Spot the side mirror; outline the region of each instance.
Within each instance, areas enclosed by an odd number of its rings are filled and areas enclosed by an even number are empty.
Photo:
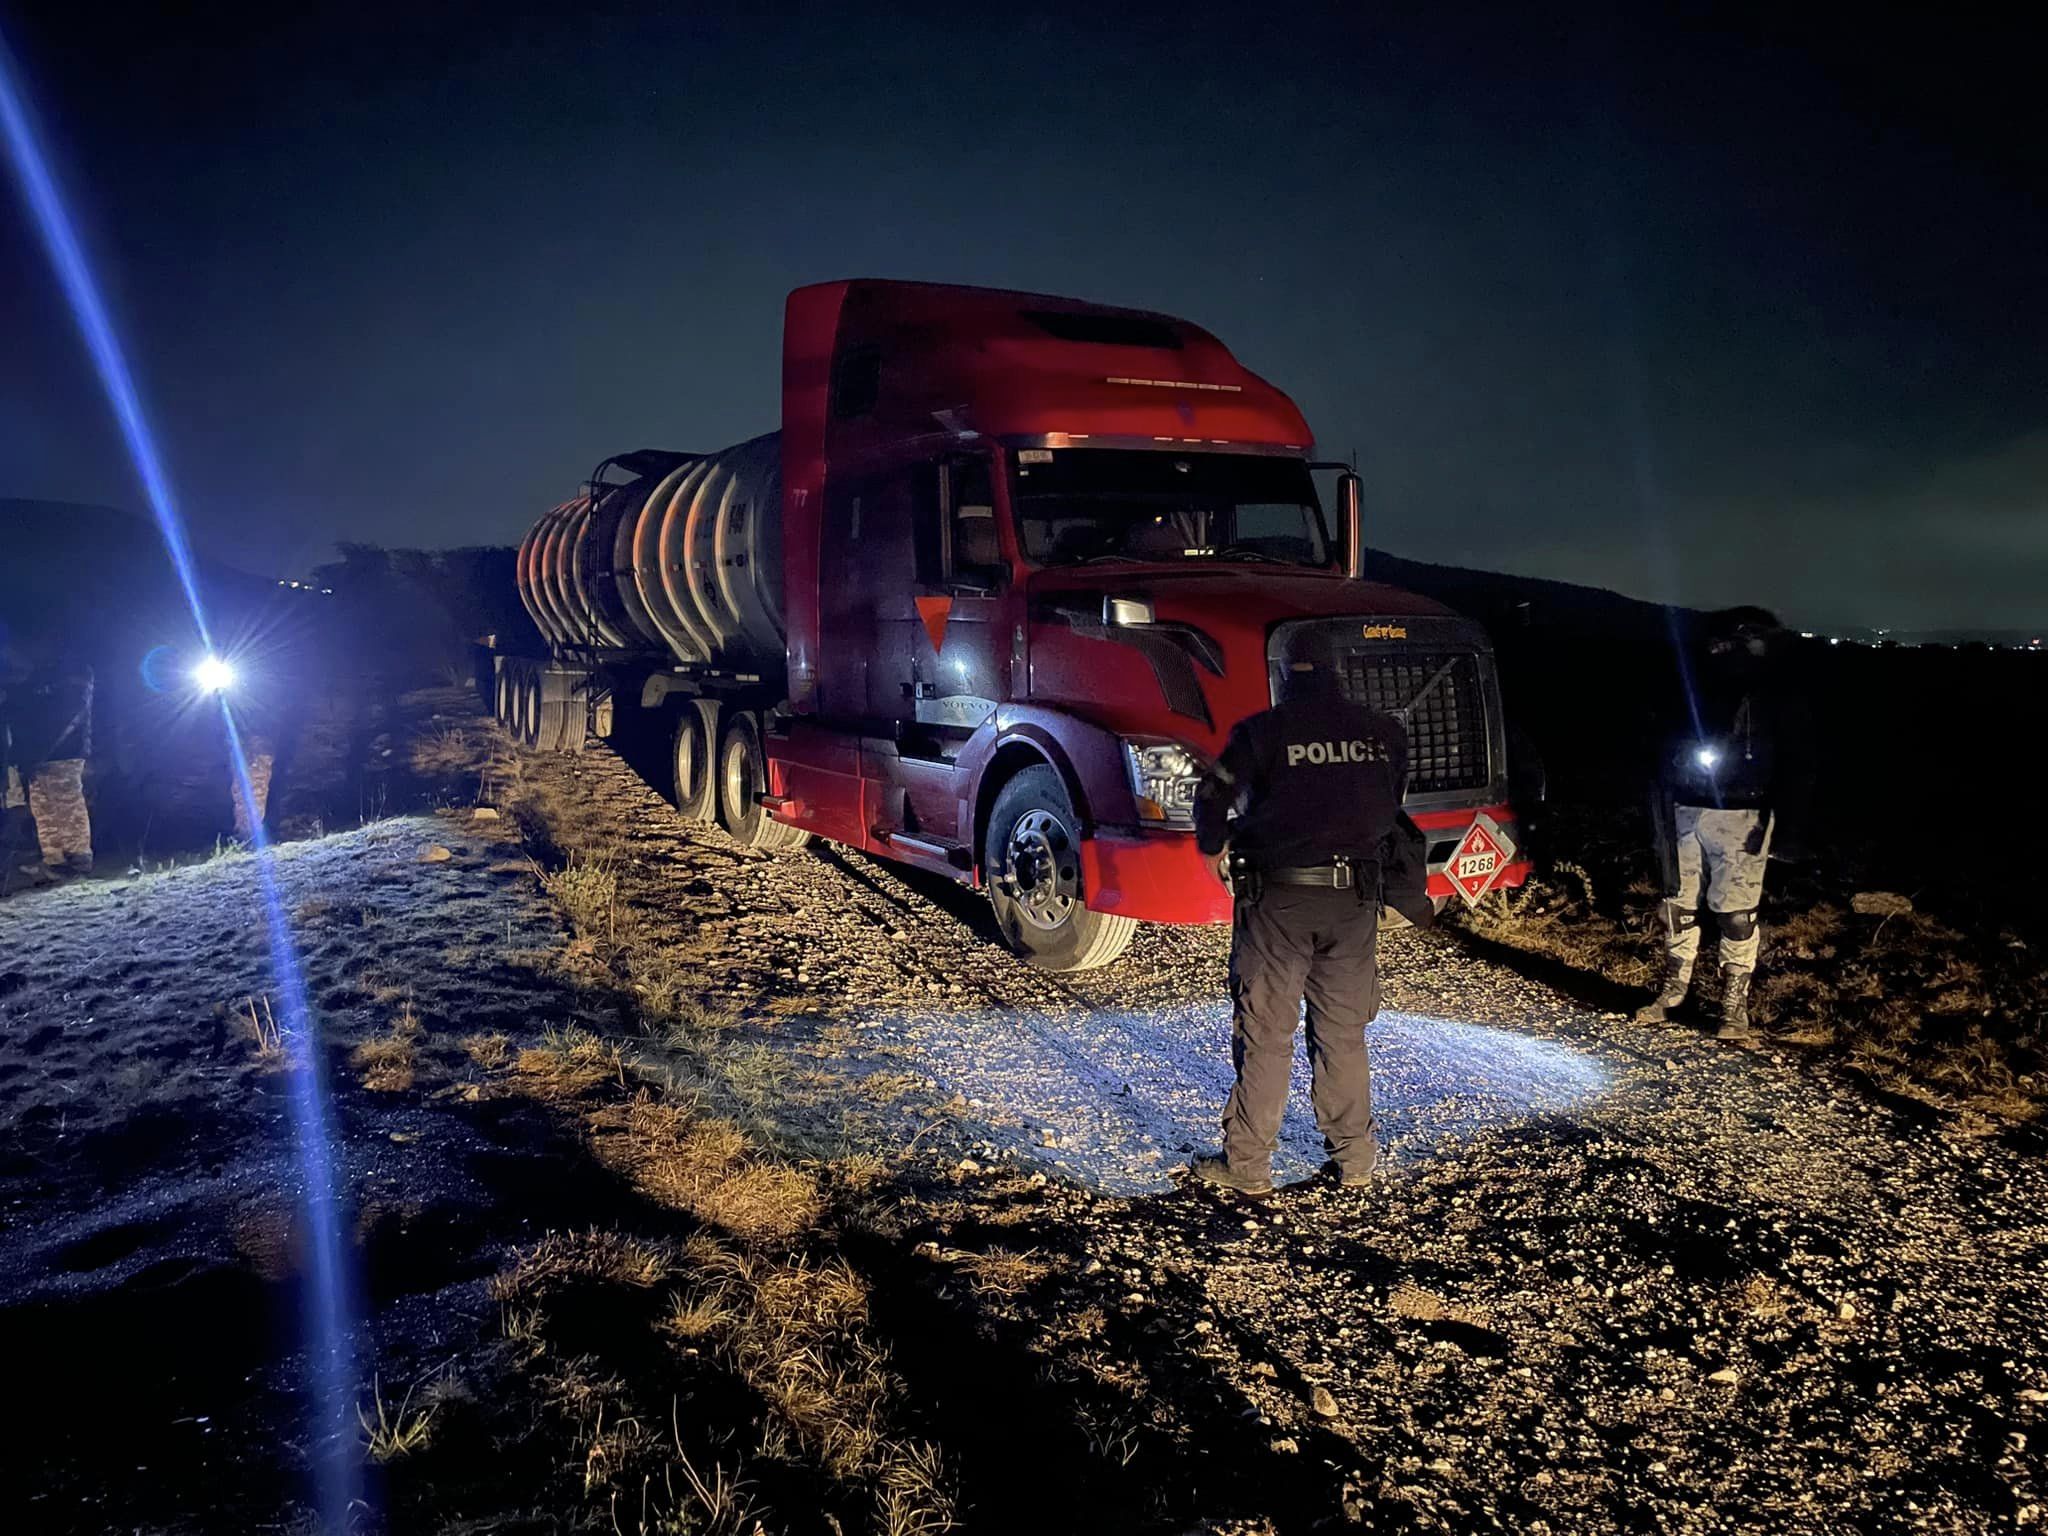
[[[1361,484],[1359,476],[1348,470],[1339,475],[1337,483],[1337,511],[1343,545],[1346,576],[1354,580],[1364,579],[1364,547]]]

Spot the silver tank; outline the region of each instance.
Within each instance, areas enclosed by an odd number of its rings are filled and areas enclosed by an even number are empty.
[[[779,434],[771,433],[713,455],[688,458],[663,472],[648,474],[624,486],[600,487],[548,511],[534,526],[520,546],[516,572],[522,600],[550,645],[663,650],[679,662],[749,671],[769,670],[782,664],[783,634]]]

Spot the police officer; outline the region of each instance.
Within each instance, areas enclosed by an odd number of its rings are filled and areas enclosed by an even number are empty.
[[[1708,616],[1706,652],[1695,672],[1693,708],[1665,754],[1652,813],[1665,883],[1666,971],[1658,993],[1635,1014],[1638,1022],[1663,1022],[1685,1002],[1701,945],[1699,908],[1703,897],[1717,929],[1721,991],[1718,1039],[1737,1041],[1750,1038],[1749,992],[1761,944],[1759,917],[1767,859],[1798,857],[1801,818],[1813,780],[1811,725],[1803,701],[1782,672],[1783,629],[1768,611],[1745,606]]]
[[[1398,821],[1407,768],[1407,738],[1400,721],[1343,699],[1329,668],[1297,663],[1283,681],[1283,702],[1238,724],[1197,796],[1197,845],[1235,894],[1230,975],[1234,1006],[1232,1050],[1237,1079],[1224,1112],[1222,1156],[1197,1158],[1192,1171],[1200,1180],[1258,1198],[1272,1192],[1271,1163],[1287,1100],[1295,1026],[1306,997],[1312,1103],[1337,1177],[1346,1187],[1368,1184],[1378,1158],[1364,1030],[1380,1006],[1376,956],[1381,896],[1381,867]]]

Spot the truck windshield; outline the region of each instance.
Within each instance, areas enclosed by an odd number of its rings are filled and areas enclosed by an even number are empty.
[[[1117,560],[1151,562],[1272,562],[1311,567],[1328,567],[1332,550],[1310,473],[1303,461],[1280,456],[1109,449],[1022,449],[1012,453],[1012,504],[1024,555],[1035,565],[1050,566]]]

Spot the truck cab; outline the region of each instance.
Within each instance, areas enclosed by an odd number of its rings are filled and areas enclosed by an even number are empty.
[[[1479,627],[1414,594],[1357,579],[1357,533],[1318,496],[1309,429],[1288,397],[1240,365],[1208,332],[1171,317],[1044,296],[858,280],[796,291],[786,315],[781,476],[785,699],[763,716],[760,804],[769,820],[913,864],[986,889],[1008,942],[1031,962],[1057,970],[1103,965],[1126,947],[1138,921],[1226,923],[1230,898],[1202,865],[1191,834],[1194,788],[1237,722],[1274,702],[1278,678],[1299,660],[1333,669],[1346,695],[1403,719],[1412,742],[1408,810],[1430,839],[1433,895],[1451,894],[1441,866],[1479,812],[1510,826],[1505,745],[1491,654]]]

